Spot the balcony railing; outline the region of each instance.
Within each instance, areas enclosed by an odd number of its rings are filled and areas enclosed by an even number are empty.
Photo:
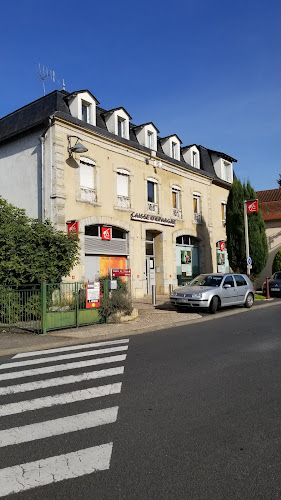
[[[80,190],[80,196],[82,201],[85,201],[91,203],[95,203],[97,200],[96,196],[96,192],[94,188],[81,187]]]
[[[158,210],[158,205],[157,203],[149,202],[148,203],[147,210],[150,212],[157,213],[158,215],[159,208]]]
[[[182,216],[182,210],[179,208],[173,208],[173,216],[177,218],[180,218],[181,220]]]
[[[118,195],[117,198],[117,206],[121,208],[127,209],[130,208],[130,198],[125,196]]]
[[[199,224],[203,223],[202,222],[202,214],[200,213],[194,213],[194,223]]]

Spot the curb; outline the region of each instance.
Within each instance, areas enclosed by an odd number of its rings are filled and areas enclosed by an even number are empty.
[[[238,307],[236,309],[224,310],[220,311],[219,314],[212,315],[200,316],[194,319],[172,322],[168,324],[167,323],[159,324],[141,328],[133,328],[124,332],[102,332],[97,335],[90,334],[83,337],[80,335],[76,337],[65,334],[66,335],[58,335],[54,332],[44,335],[44,339],[51,337],[55,339],[61,339],[63,340],[54,342],[50,341],[43,345],[36,344],[27,346],[0,350],[0,356],[10,355],[25,352],[30,352],[34,350],[43,350],[51,348],[60,347],[67,345],[88,343],[103,340],[108,340],[112,339],[149,333],[164,330],[169,330],[175,328],[213,320],[248,312],[272,306],[280,306],[280,302],[277,302],[272,299],[257,300],[253,309]],[[120,329],[124,326],[121,322]]]

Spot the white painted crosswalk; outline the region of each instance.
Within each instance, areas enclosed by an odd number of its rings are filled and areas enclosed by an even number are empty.
[[[0,365],[0,426],[0,449],[4,451],[7,462],[0,463],[0,497],[3,497],[60,481],[94,473],[98,471],[109,469],[113,445],[111,441],[101,444],[96,442],[95,428],[105,425],[105,430],[116,424],[118,412],[117,398],[121,391],[124,368],[122,364],[126,359],[129,339],[117,340],[86,344],[17,354],[11,361]],[[79,443],[79,433],[87,431],[87,447],[79,449],[79,445],[75,444],[73,450],[62,453],[61,445],[56,449],[56,441],[51,441],[54,436],[70,436],[75,433],[74,443]],[[19,458],[25,455],[22,447],[24,443],[37,443],[37,455],[27,454],[26,460],[17,462],[17,450],[20,449]],[[52,419],[42,420],[42,411],[48,408],[52,410]],[[94,408],[95,401],[99,402],[101,397],[106,401],[104,408]],[[21,421],[15,421],[17,425],[11,424],[16,416],[21,414]],[[96,370],[95,366],[104,364],[112,365]],[[77,413],[80,402],[84,405]],[[58,409],[64,412],[56,416]],[[69,358],[75,361],[65,363]],[[110,405],[109,401],[113,401],[114,406]],[[55,371],[57,376],[52,376]]]

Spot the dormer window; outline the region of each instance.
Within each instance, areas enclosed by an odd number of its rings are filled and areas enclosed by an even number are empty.
[[[130,137],[129,132],[129,121],[131,117],[126,111],[123,107],[114,109],[104,112],[103,115],[109,132],[110,132],[120,137],[127,139]]]
[[[172,152],[171,157],[175,159],[177,159],[177,143],[173,142],[172,143]]]
[[[89,123],[90,119],[90,107],[89,103],[82,101],[82,116],[81,118],[83,122]]]
[[[212,150],[208,150],[211,156],[211,157],[216,175],[221,179],[231,184],[233,181],[233,162],[236,162],[237,160],[221,152],[214,151]]]
[[[68,96],[68,100],[70,112],[73,117],[77,118],[85,123],[88,123],[95,126],[96,124],[96,106],[99,102],[90,92],[85,90],[86,91],[81,91],[75,92]]]
[[[135,133],[137,139],[140,144],[150,149],[151,150],[156,151],[157,149],[157,136],[158,130],[152,122],[136,126],[133,129]]]
[[[182,148],[182,154],[185,162],[186,162],[194,168],[200,169],[200,154],[198,149],[196,145],[191,145],[193,146],[187,146]]]
[[[150,149],[154,149],[154,140],[152,139],[154,139],[153,135],[154,136],[153,132],[152,132],[148,130],[147,133],[147,147]]]
[[[123,137],[125,137],[125,119],[118,116],[117,119],[117,132],[118,136]]]
[[[178,161],[180,160],[180,146],[181,142],[177,135],[173,135],[160,139],[160,143],[162,147],[164,154]]]

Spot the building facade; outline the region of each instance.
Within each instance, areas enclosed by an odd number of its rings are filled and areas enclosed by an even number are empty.
[[[228,272],[227,251],[225,247],[225,211],[228,194],[233,178],[233,164],[236,160],[228,155],[194,144],[184,147],[176,133],[162,138],[153,122],[137,125],[131,124],[131,117],[123,107],[107,110],[101,108],[96,98],[87,89],[76,92],[56,91],[0,119],[0,195],[15,205],[26,209],[29,216],[50,219],[57,228],[64,231],[78,229],[80,241],[80,262],[72,272],[70,279],[91,281],[115,268],[131,270],[131,276],[127,278],[133,297],[140,297],[151,293],[151,285],[156,285],[157,293],[168,293],[170,285],[184,284],[200,272]]]
[[[261,286],[266,277],[270,277],[272,274],[272,267],[275,256],[280,249],[281,251],[281,188],[277,189],[258,191],[256,193],[258,198],[262,216],[264,220],[266,229],[266,233],[268,244],[268,249],[269,253],[267,263],[258,280],[258,286]]]

